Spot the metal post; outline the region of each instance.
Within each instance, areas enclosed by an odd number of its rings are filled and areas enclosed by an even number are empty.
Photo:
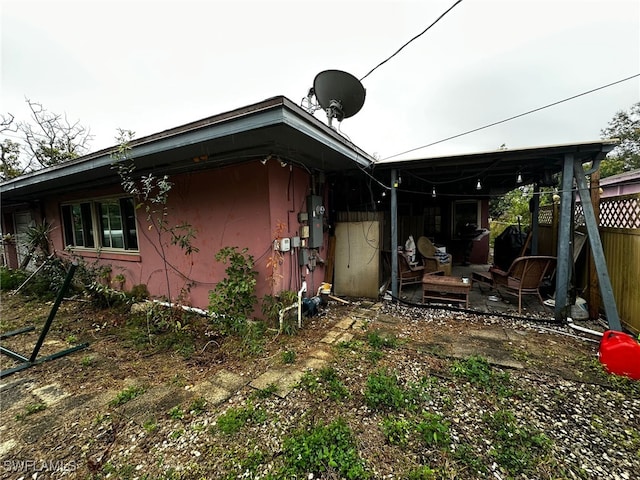
[[[577,161],[573,167],[574,172],[579,192],[589,239],[592,254],[599,280],[601,295],[608,323],[610,329],[621,331],[621,327],[620,320],[604,255],[602,245],[589,190],[586,183],[584,171],[582,165]]]
[[[398,249],[397,214],[397,194],[396,190],[397,186],[397,170],[392,168],[391,173],[390,211],[391,220],[391,286],[392,296],[397,299],[398,295],[398,259],[397,255]]]
[[[574,158],[572,154],[565,154],[562,175],[559,228],[557,254],[557,262],[555,304],[554,316],[557,321],[563,320],[566,316],[567,302],[569,286],[569,275],[571,267],[570,262],[572,262],[571,235],[571,225],[573,217],[572,206],[573,193],[572,189],[573,183],[573,168]]]
[[[67,274],[50,313],[29,360],[31,363],[35,362],[40,349],[47,335],[54,318],[60,305],[61,304],[70,284],[77,267],[77,264],[72,264]]]

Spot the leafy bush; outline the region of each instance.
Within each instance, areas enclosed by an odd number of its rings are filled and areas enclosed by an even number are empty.
[[[271,325],[275,325],[279,324],[279,312],[283,309],[297,302],[297,292],[293,291],[285,290],[276,295],[270,295],[268,294],[264,296],[262,301],[261,310],[265,320]]]
[[[424,412],[422,416],[422,421],[417,424],[416,428],[423,442],[428,445],[439,446],[445,446],[450,442],[449,429],[449,422],[444,421],[442,416],[434,413]]]
[[[351,430],[344,420],[340,418],[327,425],[319,424],[309,429],[305,428],[298,430],[284,440],[283,447],[283,457],[285,465],[282,474],[282,478],[300,478],[312,473],[315,478],[324,478],[323,474],[338,473],[342,478],[353,479],[365,479],[370,477],[365,468],[365,464],[358,454],[354,437]]]
[[[244,327],[252,312],[257,299],[255,292],[257,272],[253,270],[255,264],[253,256],[247,253],[247,248],[237,252],[237,247],[224,247],[215,256],[216,260],[229,265],[225,270],[227,276],[221,281],[216,286],[209,294],[209,311],[215,319],[219,321],[228,330],[234,333],[242,333]]]
[[[413,425],[407,419],[403,418],[398,419],[392,418],[385,418],[382,423],[382,432],[390,445],[406,446],[408,442],[413,429]]]
[[[15,289],[21,285],[28,276],[28,273],[23,270],[15,269],[11,269],[4,266],[0,266],[0,290],[6,291]]]

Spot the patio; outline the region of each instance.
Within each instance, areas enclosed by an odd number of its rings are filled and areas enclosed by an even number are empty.
[[[452,276],[456,278],[468,277],[472,283],[469,295],[469,310],[474,310],[480,312],[518,316],[518,305],[517,296],[506,294],[501,295],[488,285],[472,280],[474,272],[488,272],[489,265],[453,265]],[[553,308],[542,305],[536,295],[523,295],[522,300],[522,316],[533,316],[553,321]],[[405,302],[416,304],[422,304],[422,285],[403,286],[401,300]],[[441,302],[431,301],[430,305],[452,305],[453,307],[464,308],[464,303],[452,303],[445,301]],[[547,298],[543,293],[543,298]]]

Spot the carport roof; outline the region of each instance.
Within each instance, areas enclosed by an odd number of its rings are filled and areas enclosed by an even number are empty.
[[[135,160],[137,174],[142,174],[154,171],[170,174],[214,168],[264,158],[270,156],[301,166],[309,171],[333,172],[368,167],[374,159],[328,126],[282,95],[257,103],[131,141],[130,158]],[[18,177],[0,184],[2,205],[19,203],[58,193],[119,183],[119,177],[111,167],[113,147],[86,155],[69,162]]]
[[[374,163],[372,172],[384,183],[388,183],[388,172],[396,168],[402,177],[402,187],[422,185],[425,192],[430,192],[433,186],[440,194],[472,193],[500,195],[519,186],[517,179],[519,174],[522,178],[522,184],[538,183],[543,184],[553,175],[562,171],[564,160],[568,154],[583,164],[603,159],[617,144],[617,139],[534,147],[510,150],[504,149],[488,152]],[[475,189],[479,179],[482,186],[480,193]]]

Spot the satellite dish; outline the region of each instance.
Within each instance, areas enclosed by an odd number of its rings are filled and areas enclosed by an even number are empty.
[[[328,70],[318,73],[314,80],[313,88],[317,101],[327,114],[330,126],[334,117],[340,122],[345,118],[348,118],[358,113],[364,104],[366,92],[360,81],[352,75],[346,72],[337,70]]]

